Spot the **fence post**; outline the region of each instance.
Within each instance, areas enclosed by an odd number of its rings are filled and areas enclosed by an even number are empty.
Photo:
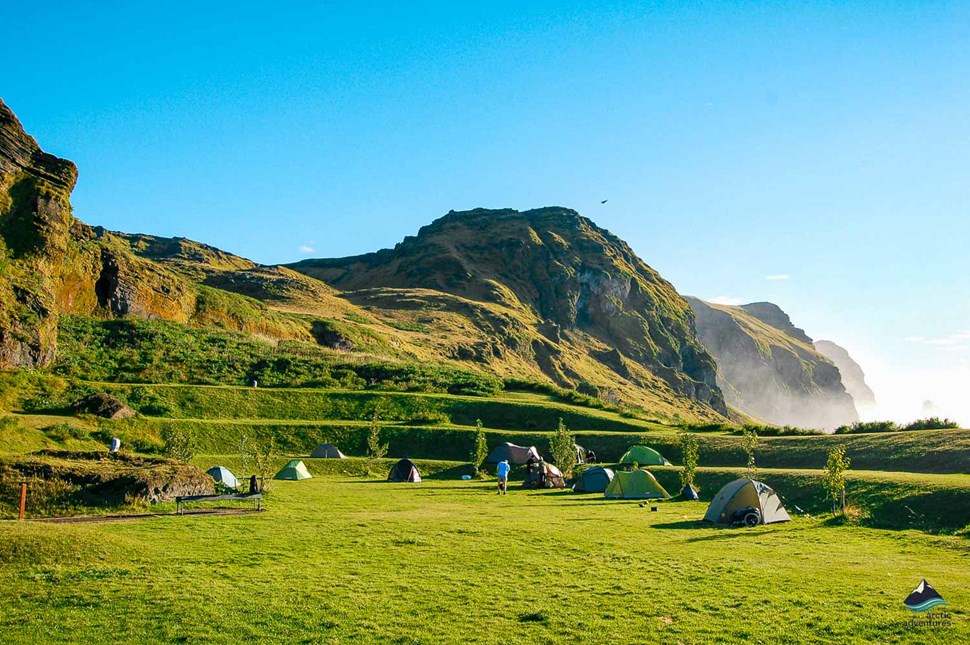
[[[21,483],[20,493],[19,520],[25,520],[25,511],[26,499],[27,485],[26,481]]]

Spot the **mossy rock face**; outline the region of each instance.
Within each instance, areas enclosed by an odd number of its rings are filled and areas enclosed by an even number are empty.
[[[28,507],[32,516],[49,516],[82,513],[87,509],[116,507],[140,503],[173,502],[177,496],[214,494],[214,483],[211,477],[197,467],[169,459],[128,454],[90,451],[43,450],[31,454],[0,459],[0,485],[5,493],[12,492],[22,480],[28,482]],[[10,516],[15,512],[12,503],[1,501],[0,514]],[[17,495],[4,494],[2,500],[15,500]]]
[[[773,424],[832,429],[859,420],[852,397],[847,392],[838,368],[827,358],[817,351],[811,338],[793,324],[787,314],[771,302],[739,306],[717,305],[689,297],[688,301],[694,309],[698,334],[702,342],[719,363],[718,382],[727,397],[728,404],[746,413]]]
[[[113,395],[101,392],[97,392],[85,397],[73,405],[75,412],[93,414],[99,417],[110,419],[123,419],[131,417],[136,414],[135,410]]]

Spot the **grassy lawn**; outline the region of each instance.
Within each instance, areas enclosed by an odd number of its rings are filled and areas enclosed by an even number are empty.
[[[275,482],[263,515],[173,516],[104,524],[0,523],[0,631],[5,642],[82,641],[455,643],[588,642],[892,642],[955,643],[970,640],[970,542],[966,537],[829,525],[799,516],[793,523],[746,530],[697,526],[706,504],[663,501],[655,513],[637,503],[557,491],[529,492],[513,487],[508,496],[498,497],[489,483],[443,479],[414,484],[390,484],[336,473],[332,465],[308,461],[312,471],[333,473],[302,482]],[[906,626],[913,616],[901,602],[924,576],[946,599],[953,624],[943,628]]]

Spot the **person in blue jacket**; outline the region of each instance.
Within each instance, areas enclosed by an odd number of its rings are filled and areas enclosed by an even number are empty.
[[[498,489],[498,494],[507,494],[507,485],[508,477],[511,467],[507,460],[503,460],[497,465]]]

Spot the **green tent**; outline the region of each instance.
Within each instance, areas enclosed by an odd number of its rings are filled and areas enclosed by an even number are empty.
[[[631,471],[618,471],[606,489],[604,495],[608,498],[633,499],[666,498],[670,497],[666,490],[659,484],[652,474],[644,470],[635,470]]]
[[[301,480],[308,479],[312,477],[302,460],[290,460],[274,477],[275,480]]]
[[[636,445],[629,448],[627,452],[621,458],[620,463],[625,464],[629,464],[636,463],[642,466],[647,465],[670,465],[670,463],[657,451],[649,447],[641,445]]]

